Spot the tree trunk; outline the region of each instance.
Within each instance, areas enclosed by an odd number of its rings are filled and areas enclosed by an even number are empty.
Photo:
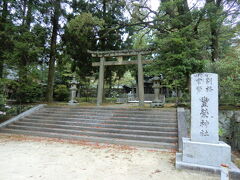
[[[32,12],[33,0],[29,0],[28,3],[28,8],[26,16],[26,27],[28,31],[30,30],[30,26],[32,21]]]
[[[25,19],[26,14],[27,4],[27,0],[23,0],[23,5],[22,18],[23,16],[22,21],[22,26],[26,25],[25,24],[26,18]]]
[[[51,39],[50,52],[49,67],[48,76],[48,80],[47,93],[46,98],[48,102],[52,102],[53,100],[53,95],[54,77],[55,70],[56,52],[56,47],[57,33],[59,28],[59,24],[60,8],[60,0],[55,0],[54,3],[54,13],[52,19],[52,32]]]
[[[215,27],[211,27],[211,47],[212,51],[211,52],[211,56],[212,62],[218,61],[219,59],[219,33],[218,28]]]
[[[23,14],[22,29],[22,33],[28,32],[30,31],[30,27],[32,20],[32,12],[33,0],[24,0]],[[29,62],[29,60],[26,54],[22,54],[20,59],[19,66],[19,81],[21,82],[25,82],[27,79],[28,70],[27,72],[27,66]]]
[[[106,15],[106,0],[102,0],[103,9],[102,13],[102,17],[105,22],[107,22]],[[104,38],[101,38],[101,43],[100,41],[101,46],[101,50],[107,50],[106,47],[107,49],[106,44],[107,44],[106,41],[106,37],[102,37]],[[106,30],[103,30],[102,33],[102,35],[104,35],[106,31]],[[106,28],[106,25],[104,25],[104,29]]]
[[[2,32],[6,31],[5,30],[5,27],[7,19],[8,11],[7,4],[7,0],[3,0],[2,15],[0,18],[1,22],[0,20],[0,32]],[[4,42],[6,38],[4,34],[4,32],[3,35],[2,36],[4,37],[1,37],[3,45],[1,46],[0,53],[0,78],[3,78],[3,73],[4,63],[4,59],[3,54],[5,50],[5,42]]]

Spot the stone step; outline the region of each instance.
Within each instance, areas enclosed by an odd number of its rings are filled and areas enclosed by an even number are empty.
[[[137,140],[144,141],[157,142],[176,143],[177,141],[177,137],[166,137],[148,136],[140,135],[122,134],[110,133],[108,132],[102,133],[90,131],[86,131],[62,129],[54,128],[40,127],[26,126],[20,125],[16,125],[12,124],[7,127],[9,129],[28,130],[33,131],[48,132],[62,134],[66,134],[82,136],[92,136],[96,137],[113,138],[120,139]]]
[[[100,128],[102,127],[109,128],[126,129],[141,130],[154,131],[171,132],[176,132],[178,128],[174,127],[164,127],[154,126],[132,125],[113,124],[103,123],[86,122],[72,121],[67,121],[59,119],[58,120],[54,119],[27,119],[25,118],[20,121],[22,122],[32,122],[47,123],[58,124],[67,125],[71,125],[89,127],[96,127]]]
[[[64,108],[65,107],[54,108],[46,107],[41,110],[43,111],[54,112],[58,111],[67,112],[99,112],[103,113],[110,112],[121,113],[136,114],[158,114],[156,115],[161,114],[167,113],[166,114],[170,113],[172,114],[176,114],[176,109],[144,109],[126,108],[105,108],[101,107],[97,108],[96,107],[90,108],[85,107],[77,108],[70,108],[68,107]]]
[[[60,111],[58,112],[38,112],[33,114],[36,115],[53,116],[61,116],[68,117],[74,116],[89,117],[110,117],[125,118],[129,118],[136,119],[134,118],[144,119],[148,118],[149,119],[176,119],[176,115],[172,114],[161,114],[157,115],[141,114],[143,115],[135,114],[123,114],[108,112],[110,113],[105,113],[87,112],[64,112]]]
[[[116,121],[116,120],[123,121],[129,121],[144,122],[142,121],[149,122],[175,122],[176,124],[176,118],[167,118],[169,117],[161,118],[144,118],[126,117],[122,117],[104,116],[91,116],[73,115],[57,115],[55,114],[47,115],[36,113],[26,117],[36,118],[38,119],[47,117],[50,118],[63,118],[65,119],[70,118],[85,119],[102,120],[104,119]]]
[[[94,107],[74,107],[66,106],[68,107],[46,106],[38,111],[15,122],[5,127],[0,129],[0,132],[22,134],[69,139],[83,140],[101,142],[121,144],[166,149],[175,149],[177,142],[177,124],[176,109],[160,109],[124,108]]]
[[[144,114],[176,114],[176,109],[170,111],[166,110],[161,110],[141,109],[122,109],[111,109],[93,108],[86,108],[82,109],[78,108],[53,108],[55,109],[49,108],[44,108],[40,110],[42,111],[49,112],[61,112],[59,111],[68,112],[93,112],[104,113],[111,112],[120,113],[118,114],[126,113],[133,114],[137,112],[137,113]]]
[[[111,124],[124,125],[128,125],[145,126],[151,126],[168,127],[177,127],[177,123],[176,122],[172,122],[162,121],[154,122],[130,121],[122,121],[114,119],[90,119],[76,118],[52,117],[47,117],[47,118],[43,116],[29,116],[24,118],[24,119],[31,120],[43,119],[61,121],[67,121],[83,123],[90,123],[107,124]]]
[[[177,110],[174,108],[147,108],[131,107],[118,107],[96,106],[68,106],[70,105],[64,106],[55,106],[50,105],[43,107],[46,109],[90,109],[107,110],[116,110],[121,111],[125,110],[132,111],[170,111],[174,112]]]
[[[102,128],[89,127],[77,126],[69,125],[65,125],[59,124],[59,125],[48,123],[24,122],[21,121],[13,123],[16,125],[33,126],[39,127],[56,128],[61,129],[78,130],[85,131],[104,132],[114,133],[127,134],[143,135],[148,136],[160,136],[171,137],[175,137],[177,136],[177,132],[168,132],[150,131],[138,130],[134,130],[111,128],[106,128],[100,127]]]
[[[4,128],[0,130],[0,133],[6,133],[23,134],[27,135],[44,137],[57,138],[75,140],[79,140],[96,142],[101,143],[107,143],[114,144],[127,145],[131,146],[144,147],[160,149],[164,149],[168,150],[171,149],[175,150],[177,148],[177,144],[175,143],[154,142],[135,140],[120,139],[108,138],[98,137],[84,136],[80,136],[68,134],[69,135],[64,134],[48,132],[37,131],[27,130],[12,129],[6,128]]]

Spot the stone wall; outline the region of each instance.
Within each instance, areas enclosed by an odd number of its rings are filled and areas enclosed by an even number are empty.
[[[229,144],[233,149],[237,149],[240,150],[240,110],[219,110],[219,132],[220,140],[225,142]],[[190,135],[190,130],[191,118],[190,109],[185,109],[185,115],[186,117],[187,127]]]

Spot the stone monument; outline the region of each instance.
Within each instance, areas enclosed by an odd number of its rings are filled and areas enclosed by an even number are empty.
[[[191,138],[182,138],[183,146],[182,153],[177,153],[176,162],[176,168],[203,170],[211,171],[215,172],[220,173],[221,167],[220,169],[221,164],[225,164],[230,166],[230,171],[234,171],[237,172],[238,170],[231,161],[231,147],[225,143],[219,140],[218,129],[218,75],[211,73],[200,73],[191,75]]]
[[[150,80],[153,82],[153,86],[152,87],[154,90],[154,99],[151,104],[151,107],[163,107],[165,103],[165,96],[160,94],[160,89],[161,87],[160,82],[162,78],[162,76],[159,77],[157,76],[154,77]]]
[[[74,105],[78,104],[77,100],[76,99],[77,86],[78,82],[76,80],[74,75],[73,78],[71,82],[70,83],[71,87],[70,88],[70,96],[71,100],[69,101],[69,105]]]

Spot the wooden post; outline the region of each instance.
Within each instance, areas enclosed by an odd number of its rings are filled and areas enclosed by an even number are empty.
[[[103,57],[102,56],[100,60],[99,75],[98,86],[97,101],[97,106],[100,106],[102,103],[103,99],[103,95],[104,81],[104,66],[105,58]]]
[[[144,106],[144,83],[143,72],[143,68],[141,59],[142,55],[140,54],[138,54],[137,58],[138,56],[138,86],[139,102],[139,106]]]

